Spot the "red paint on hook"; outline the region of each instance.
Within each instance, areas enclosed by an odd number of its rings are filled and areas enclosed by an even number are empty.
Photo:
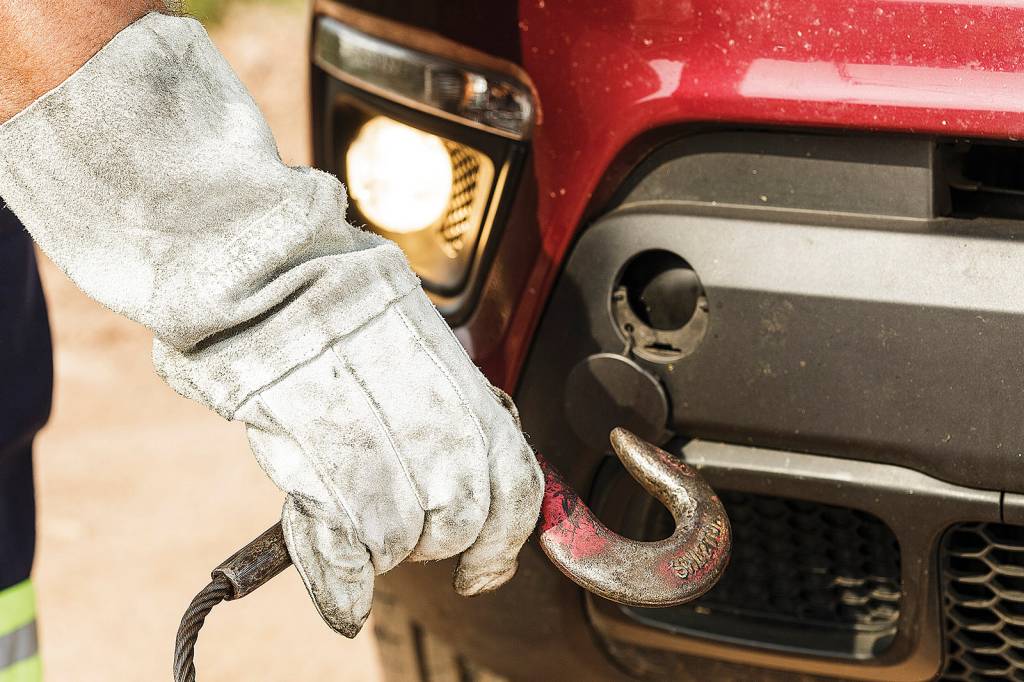
[[[615,429],[610,435],[611,448],[637,482],[666,506],[676,521],[676,528],[670,537],[655,541],[641,541],[622,536],[604,526],[549,462],[537,456],[545,477],[545,491],[538,528],[540,547],[558,569],[583,588],[616,602],[636,606],[661,607],[677,605],[699,597],[715,584],[727,565],[731,540],[729,520],[718,497],[697,472],[675,457],[623,429]]]
[[[596,555],[604,551],[608,545],[608,541],[584,504],[575,491],[568,486],[559,474],[541,455],[536,454],[545,476],[545,491],[542,503],[539,530],[545,538],[567,548],[573,559],[581,559]]]

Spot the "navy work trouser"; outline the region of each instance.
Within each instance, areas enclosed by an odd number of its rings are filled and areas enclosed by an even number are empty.
[[[35,504],[32,458],[32,440],[49,416],[52,387],[52,355],[47,315],[30,238],[8,208],[0,202],[0,679],[30,680],[38,678],[39,660],[36,648],[34,599],[29,579],[35,546]]]

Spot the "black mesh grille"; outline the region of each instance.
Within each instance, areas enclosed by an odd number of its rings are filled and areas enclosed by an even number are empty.
[[[941,554],[943,599],[945,612],[946,660],[942,680],[973,680],[1006,679],[1024,682],[1024,526],[988,523],[968,523],[953,527],[944,537]]]
[[[453,258],[465,247],[465,234],[474,227],[475,217],[472,212],[478,193],[477,187],[480,168],[479,153],[460,144],[448,141],[446,145],[452,159],[453,177],[452,191],[447,214],[440,228],[440,232],[443,239],[443,247],[448,256]]]
[[[776,497],[721,491],[720,495],[729,514],[734,534],[733,554],[729,567],[717,587],[699,600],[674,609],[636,610],[636,615],[700,634],[745,640],[749,643],[803,650],[808,652],[862,658],[876,656],[890,644],[897,631],[901,600],[899,547],[892,530],[875,516],[852,509]]]

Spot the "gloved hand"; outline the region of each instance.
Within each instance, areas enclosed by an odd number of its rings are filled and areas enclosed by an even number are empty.
[[[174,389],[230,418],[246,421],[253,450],[266,471],[287,494],[283,523],[289,551],[325,621],[344,634],[354,636],[369,610],[373,577],[406,559],[437,559],[462,554],[454,583],[461,593],[471,594],[499,586],[514,573],[516,555],[536,523],[544,482],[507,401],[503,406],[424,295],[396,245],[345,223],[346,194],[337,179],[316,170],[283,166],[264,118],[196,21],[152,13],[122,31],[72,76],[0,127],[0,193],[46,253],[91,297],[153,330],[155,368]]]
[[[276,484],[288,493],[282,524],[291,556],[324,619],[337,631],[353,637],[369,613],[375,573],[382,574],[404,560],[437,560],[461,554],[454,582],[458,593],[471,595],[491,590],[507,581],[516,570],[516,554],[533,529],[542,490],[538,465],[517,424],[517,420],[468,357],[422,291],[415,289],[366,325],[249,399],[235,415],[247,423],[252,450]]]

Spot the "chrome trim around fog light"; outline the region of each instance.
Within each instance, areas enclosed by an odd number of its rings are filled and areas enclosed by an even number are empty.
[[[431,114],[516,140],[528,139],[534,122],[535,110],[532,95],[528,87],[504,75],[485,71],[457,63],[445,58],[411,49],[358,31],[330,17],[321,17],[317,20],[313,42],[313,60],[320,67],[338,79],[382,97]]]

